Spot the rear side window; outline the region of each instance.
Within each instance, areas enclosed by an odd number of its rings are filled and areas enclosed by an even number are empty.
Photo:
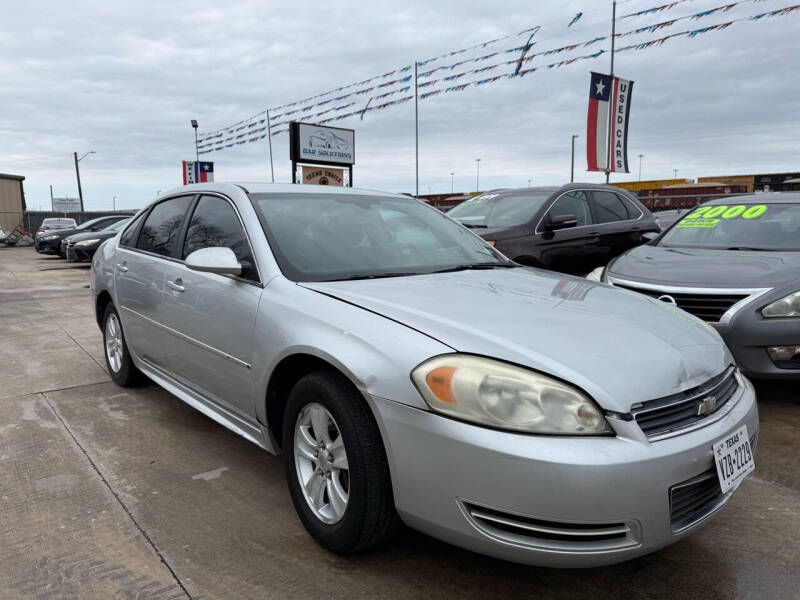
[[[597,190],[593,192],[598,223],[607,223],[627,220],[633,217],[629,215],[627,206],[619,195],[613,192]]]
[[[144,213],[133,220],[121,236],[119,243],[120,246],[131,247],[134,245],[137,231],[144,217]]]
[[[222,198],[210,196],[201,196],[197,204],[188,226],[182,253],[183,259],[196,250],[208,247],[227,247],[231,249],[240,263],[248,263],[251,267],[243,269],[241,276],[246,279],[257,280],[252,253],[238,216],[232,206]]]
[[[185,216],[192,199],[190,195],[164,201],[154,206],[148,215],[143,225],[136,247],[142,250],[165,256],[173,256]]]

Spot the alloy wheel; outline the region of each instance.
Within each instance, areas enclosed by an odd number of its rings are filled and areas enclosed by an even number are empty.
[[[105,329],[105,344],[106,354],[110,368],[116,373],[120,371],[122,365],[123,351],[122,347],[123,343],[121,329],[117,316],[114,314],[110,314],[106,322]]]
[[[346,450],[341,432],[334,418],[326,408],[317,403],[309,403],[300,411],[295,425],[293,449],[297,476],[305,499],[312,512],[322,522],[329,525],[337,524],[344,516],[348,504],[350,487],[348,462]]]

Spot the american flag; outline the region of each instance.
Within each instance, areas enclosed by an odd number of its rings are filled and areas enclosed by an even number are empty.
[[[195,183],[210,182],[214,182],[214,162],[209,162],[183,161],[183,181],[184,185]]]

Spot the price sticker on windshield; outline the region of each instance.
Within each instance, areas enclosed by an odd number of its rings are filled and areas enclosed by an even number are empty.
[[[735,205],[731,206],[723,205],[717,206],[704,206],[700,207],[694,212],[688,215],[678,224],[678,228],[715,228],[721,221],[735,219],[756,220],[766,213],[768,209],[767,205]]]

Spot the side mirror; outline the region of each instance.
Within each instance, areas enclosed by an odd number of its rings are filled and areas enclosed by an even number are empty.
[[[550,222],[544,225],[545,231],[554,231],[573,227],[577,226],[577,219],[575,215],[562,215],[551,217]]]
[[[641,235],[642,239],[648,242],[653,240],[659,236],[660,234],[656,232],[650,231],[646,232],[645,232]]]
[[[239,275],[242,271],[242,266],[238,261],[233,251],[227,247],[209,247],[197,250],[188,255],[185,261],[185,265],[190,269],[196,271],[224,274]]]

